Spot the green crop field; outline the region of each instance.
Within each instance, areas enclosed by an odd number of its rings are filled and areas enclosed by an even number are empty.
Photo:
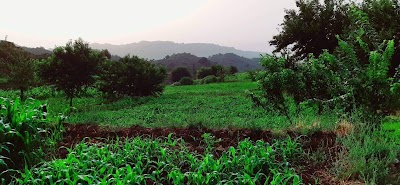
[[[131,98],[127,97],[113,100],[104,99],[97,90],[90,88],[74,100],[74,108],[68,108],[68,100],[64,99],[64,94],[47,87],[34,88],[27,92],[28,96],[40,99],[46,106],[48,123],[62,121],[68,124],[63,132],[54,130],[53,126],[46,126],[42,132],[50,132],[52,138],[45,141],[51,149],[45,149],[49,159],[35,166],[17,173],[19,177],[12,182],[22,184],[74,184],[78,183],[103,184],[159,183],[164,184],[198,183],[202,184],[224,182],[231,184],[250,184],[260,181],[275,184],[325,184],[336,176],[344,178],[350,174],[357,174],[359,170],[371,174],[378,174],[377,179],[380,173],[364,171],[369,168],[382,169],[396,157],[400,133],[398,118],[393,116],[385,120],[381,130],[371,133],[363,131],[357,134],[351,134],[352,128],[360,124],[354,117],[352,121],[335,112],[324,112],[320,114],[311,107],[293,113],[294,125],[286,117],[254,106],[247,92],[257,90],[258,83],[250,81],[244,73],[236,76],[227,76],[228,82],[185,86],[166,86],[164,91],[160,96]],[[238,140],[238,135],[227,135],[220,146],[220,140],[205,132],[202,139],[189,133],[202,127],[213,129],[237,129],[270,130],[279,135],[264,136],[259,139],[273,139],[273,143],[253,140]],[[164,137],[142,138],[140,134],[126,140],[110,140],[105,138],[112,132],[104,133],[100,127],[111,127],[115,130],[140,126],[136,132],[160,135],[158,128],[187,128],[181,136],[188,138],[193,137],[188,141],[178,137]],[[319,167],[339,171],[327,177],[315,175],[305,169]],[[78,146],[66,149],[67,154],[60,158],[63,149],[56,149],[62,135],[64,136],[63,147],[78,141]],[[387,151],[391,151],[383,159],[373,158],[374,163],[365,163],[365,159],[369,159],[371,154]],[[332,148],[339,147],[339,142],[342,148],[347,148],[348,154],[340,158],[331,152]],[[18,98],[18,91],[0,91],[0,97]],[[101,126],[94,130],[88,129],[81,130],[73,126],[82,124]],[[6,132],[12,133],[19,128],[15,120],[10,130],[4,127]],[[345,128],[345,137],[331,138],[330,133],[341,133]],[[76,137],[81,138],[86,134],[93,135],[84,142],[72,139]],[[288,139],[284,131],[295,132],[301,134]],[[35,107],[32,112],[43,111],[36,100]],[[298,140],[303,137],[320,141],[313,144],[308,140]],[[4,157],[5,166],[13,166]],[[96,141],[97,136],[107,140],[100,142]],[[3,153],[8,150],[9,146],[3,145]],[[271,150],[270,155],[264,156],[266,150]],[[14,120],[27,119],[21,115]],[[232,140],[232,144],[225,144],[228,140]],[[93,144],[88,143],[91,139],[95,139]],[[96,137],[91,133],[100,132]],[[15,174],[11,170],[5,174]],[[203,133],[201,129],[193,132]],[[234,171],[239,168],[248,170]],[[174,134],[174,130],[165,131]],[[39,137],[34,142],[41,142]],[[34,135],[33,126],[30,132]],[[262,166],[270,166],[264,170]],[[13,111],[19,111],[17,106]],[[297,107],[290,107],[293,111]],[[7,114],[13,113],[10,109]],[[151,128],[156,130],[145,130]]]
[[[237,12],[234,7],[241,7],[245,1],[205,3],[203,7],[182,8],[169,1],[165,4],[174,6],[157,8],[157,1],[143,10],[144,14],[135,20],[128,16],[117,16],[127,25],[113,25],[110,29],[129,31],[122,26],[129,25],[141,30],[141,23],[150,23],[149,14],[156,18],[166,14],[160,11],[175,12],[174,8],[185,11],[182,21],[190,21],[189,28],[180,28],[183,24],[158,23],[179,30],[189,42],[191,31],[203,32],[196,40],[209,36],[221,43],[234,43],[227,38],[236,38],[235,47],[220,46],[216,43],[189,44],[166,41],[146,41],[122,45],[90,43],[79,37],[49,51],[42,47],[31,48],[24,45],[34,32],[26,29],[26,38],[15,39],[15,29],[6,29],[13,41],[0,40],[0,185],[109,185],[181,185],[185,184],[202,185],[335,185],[339,184],[400,185],[400,0],[296,0],[292,2],[293,8],[268,11],[267,2],[247,3],[243,11]],[[70,20],[71,16],[52,15],[58,22],[75,31],[72,35],[88,31],[86,27],[96,19],[86,20],[87,15],[94,17],[99,13],[112,20],[111,11],[124,11],[109,2],[108,12],[91,8],[93,3],[74,3],[74,9],[89,10],[88,15],[77,14],[79,19]],[[280,10],[284,15],[277,32],[267,32],[259,26],[268,23],[249,14],[245,10],[271,14],[264,18],[269,19]],[[240,19],[229,16],[220,16],[221,29],[215,29],[213,23],[199,29],[197,16],[214,16],[222,13],[224,8]],[[48,44],[62,38],[38,39]],[[163,27],[153,25],[147,34],[158,33],[155,29]],[[247,51],[238,47],[261,48],[256,51]],[[141,2],[133,2],[135,10],[141,9]],[[203,19],[201,26],[216,20]],[[48,12],[59,7],[49,4]],[[37,3],[31,3],[33,10],[41,11],[34,7]],[[23,22],[17,20],[15,24],[24,26]],[[7,13],[18,10],[17,5]],[[102,29],[97,29],[100,39]],[[47,26],[54,24],[42,24],[43,29]],[[85,24],[74,24],[84,20]],[[56,37],[64,35],[54,32]],[[268,3],[275,6],[280,3]]]
[[[226,83],[188,86],[167,86],[164,93],[160,97],[140,98],[134,99],[126,98],[110,103],[104,103],[104,100],[95,98],[83,98],[77,99],[75,104],[76,110],[66,121],[70,123],[90,123],[115,126],[127,126],[138,125],[146,127],[185,127],[189,125],[201,124],[208,127],[215,128],[225,128],[229,127],[236,128],[247,128],[278,129],[290,127],[289,123],[285,117],[277,114],[271,114],[260,108],[255,108],[250,100],[246,95],[246,90],[250,90],[255,88],[257,84],[253,82],[235,82],[231,83]],[[332,116],[322,116],[317,119],[313,117],[312,112],[306,112],[302,116],[303,124],[317,122],[327,127],[334,122]],[[67,102],[60,98],[48,100],[49,107],[55,107],[55,112],[59,112],[63,109],[59,105],[66,106]]]
[[[286,117],[275,113],[268,112],[261,108],[255,107],[245,91],[256,89],[257,83],[244,80],[240,82],[232,82],[212,84],[185,86],[167,86],[163,94],[158,97],[124,98],[110,102],[96,95],[96,91],[91,94],[96,97],[83,97],[75,99],[73,113],[68,116],[66,122],[74,124],[86,123],[120,127],[126,127],[136,125],[147,127],[185,127],[191,125],[202,125],[211,128],[249,128],[272,129],[284,129],[292,127]],[[326,114],[315,117],[315,111],[309,109],[301,112],[296,119],[299,127],[314,126],[318,128],[333,129],[337,121],[337,116]],[[68,101],[61,96],[53,98],[49,98],[43,101],[47,103],[50,114],[65,112],[68,106]],[[17,97],[17,92],[14,94],[9,96]],[[4,95],[10,92],[3,92]]]

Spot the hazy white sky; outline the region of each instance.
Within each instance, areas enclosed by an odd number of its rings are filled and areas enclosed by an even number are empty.
[[[282,21],[285,9],[295,8],[295,0],[115,0],[111,1],[99,0],[70,0],[66,1],[54,0],[6,0],[0,2],[0,37],[1,41],[8,34],[8,40],[20,45],[32,47],[42,46],[46,48],[63,45],[69,40],[81,37],[86,41],[93,43],[127,44],[144,40],[155,41],[155,40],[172,41],[182,43],[213,43],[226,46],[231,46],[242,50],[271,51],[268,42],[274,34],[278,33],[277,29]]]

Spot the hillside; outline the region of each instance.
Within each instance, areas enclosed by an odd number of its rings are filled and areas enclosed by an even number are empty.
[[[185,67],[191,70],[197,70],[200,68],[204,67],[208,67],[212,65],[214,65],[217,63],[209,61],[207,58],[202,57],[198,57],[192,54],[188,53],[181,53],[177,54],[174,54],[170,56],[168,54],[164,59],[153,61],[166,67],[168,71],[170,71],[178,67]]]
[[[46,49],[42,47],[31,48],[27,47],[21,46],[22,49],[34,55],[43,55],[52,54],[52,51]]]
[[[109,52],[120,56],[124,56],[128,54],[132,55],[136,55],[140,57],[145,58],[157,60],[162,59],[167,55],[171,55],[175,53],[190,53],[197,56],[202,57],[208,57],[217,54],[221,53],[223,54],[227,53],[231,53],[248,58],[255,58],[260,56],[260,52],[238,50],[232,47],[228,47],[220,46],[215,44],[197,43],[186,44],[182,43],[176,43],[169,41],[140,41],[142,42],[128,44],[124,45],[120,45],[104,44],[94,43],[90,45],[93,49],[108,49]]]
[[[257,69],[261,69],[259,62],[260,59],[258,58],[249,59],[249,58],[242,57],[232,53],[228,53],[226,54],[220,54],[214,55],[208,58],[210,60],[217,63],[218,64],[224,66],[234,66],[238,68],[239,72],[248,71]]]
[[[192,54],[188,53],[181,53],[177,54],[174,54],[170,56],[168,54],[164,59],[153,61],[156,63],[164,65],[169,71],[178,67],[185,67],[191,70],[197,70],[203,67],[208,67],[212,65],[221,65],[226,67],[233,66],[237,67],[240,72],[253,70],[262,68],[259,64],[259,59],[256,58],[252,59],[241,57],[237,55],[232,53],[224,54],[220,54],[214,55],[208,58],[202,57],[198,57]]]

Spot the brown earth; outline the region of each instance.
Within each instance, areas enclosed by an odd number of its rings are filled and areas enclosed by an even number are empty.
[[[60,144],[60,148],[58,154],[60,158],[65,158],[68,152],[66,148],[69,148],[80,142],[85,138],[90,138],[90,142],[104,142],[104,139],[113,139],[117,137],[122,139],[140,136],[146,138],[154,138],[167,137],[172,132],[174,138],[182,138],[187,144],[189,149],[198,152],[204,152],[204,147],[201,141],[203,140],[202,135],[209,132],[216,139],[221,141],[215,145],[214,153],[217,157],[231,146],[237,146],[238,142],[247,138],[253,141],[262,140],[266,142],[270,142],[279,137],[285,137],[289,136],[293,138],[297,138],[302,145],[304,151],[311,153],[318,151],[327,156],[326,160],[319,162],[303,160],[297,165],[301,166],[299,172],[303,181],[307,184],[314,184],[317,177],[319,184],[342,184],[333,177],[329,171],[337,157],[340,147],[336,143],[336,134],[333,132],[328,132],[318,131],[308,135],[304,136],[296,132],[288,131],[284,134],[280,134],[280,136],[275,135],[270,131],[246,129],[226,129],[214,130],[202,127],[176,128],[147,128],[136,126],[128,128],[121,128],[117,129],[109,127],[105,127],[96,125],[82,124],[64,124],[65,130],[64,139]]]

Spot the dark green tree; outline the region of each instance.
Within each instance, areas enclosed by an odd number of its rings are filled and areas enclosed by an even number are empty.
[[[55,85],[56,88],[65,92],[69,101],[70,106],[73,106],[72,102],[74,97],[76,96],[86,87],[93,84],[95,81],[93,77],[97,72],[97,67],[100,61],[104,59],[100,52],[91,49],[88,43],[79,38],[80,39],[73,41],[75,42],[69,41],[64,47],[58,47],[53,50],[53,54],[46,60],[41,64],[40,69],[40,75],[43,80],[48,83]]]
[[[100,90],[110,97],[133,96],[131,97],[140,96],[147,96],[154,95],[158,94],[162,92],[164,87],[163,83],[167,77],[167,73],[165,68],[159,65],[157,65],[139,57],[135,56],[126,56],[118,61],[107,61],[102,63],[101,67],[100,80],[99,84]]]
[[[25,99],[24,92],[28,90],[31,86],[35,84],[35,61],[32,59],[30,54],[17,47],[13,43],[7,42],[0,42],[0,52],[2,56],[0,59],[0,63],[3,69],[2,69],[5,73],[5,75],[8,79],[8,83],[13,87],[19,89],[20,93],[20,99],[23,100]]]
[[[174,82],[180,81],[183,77],[189,77],[189,78],[191,77],[191,73],[190,72],[186,67],[179,67],[175,69],[171,72],[171,81]]]
[[[200,68],[197,72],[197,77],[198,79],[202,79],[207,76],[213,75],[213,73],[211,67],[202,67],[204,68]]]
[[[342,1],[344,0],[325,0],[322,2],[319,0],[296,0],[297,11],[293,9],[287,10],[284,18],[284,22],[281,24],[282,28],[281,32],[273,37],[273,40],[269,43],[276,47],[275,52],[281,52],[288,48],[293,51],[293,57],[299,59],[307,58],[310,53],[318,57],[323,51],[325,49],[331,52],[337,47],[338,40],[337,40],[336,35],[342,34],[349,24],[347,14],[349,6]]]
[[[230,66],[228,69],[229,74],[234,74],[238,72],[238,70],[236,66]]]

